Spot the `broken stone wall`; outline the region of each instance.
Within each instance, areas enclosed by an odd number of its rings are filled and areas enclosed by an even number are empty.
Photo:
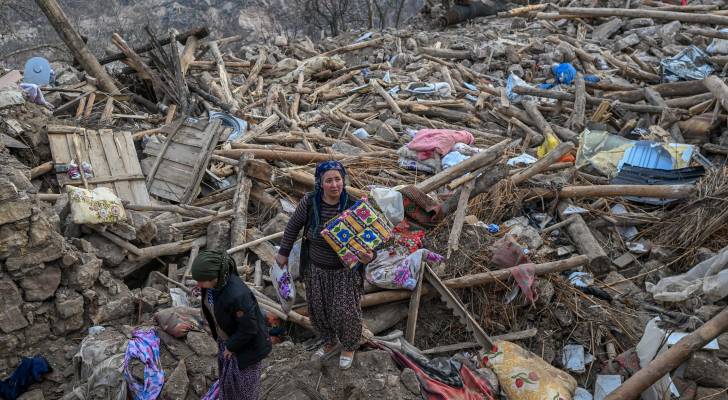
[[[45,356],[56,370],[50,377],[51,381],[65,382],[64,368],[75,350],[73,339],[84,337],[87,326],[120,319],[135,312],[134,294],[122,283],[101,269],[102,261],[96,256],[94,248],[87,241],[79,239],[66,240],[60,233],[60,218],[52,206],[37,199],[36,190],[29,180],[29,170],[21,165],[0,142],[0,294],[0,376],[7,376],[20,362],[21,357],[39,354]]]

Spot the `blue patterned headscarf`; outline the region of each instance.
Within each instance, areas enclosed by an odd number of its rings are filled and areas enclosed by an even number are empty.
[[[316,168],[315,175],[315,185],[313,199],[313,220],[311,224],[312,229],[311,234],[312,238],[318,237],[321,230],[322,221],[320,219],[321,202],[323,201],[323,188],[322,183],[323,175],[328,171],[334,170],[340,172],[343,181],[346,177],[346,172],[345,168],[341,162],[334,160],[319,163]],[[348,194],[346,190],[346,186],[345,183],[340,197],[338,206],[339,212],[343,212],[348,202]]]

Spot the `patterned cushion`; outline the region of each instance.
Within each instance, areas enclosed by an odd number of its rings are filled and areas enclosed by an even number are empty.
[[[342,260],[343,264],[352,269],[369,250],[375,250],[390,239],[392,234],[392,225],[385,217],[377,212],[367,203],[366,199],[362,199],[336,217],[329,221],[321,232],[322,236]]]

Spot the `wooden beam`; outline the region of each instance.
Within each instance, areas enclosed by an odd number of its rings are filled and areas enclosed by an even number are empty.
[[[494,163],[503,153],[506,149],[517,144],[520,140],[513,141],[506,139],[491,147],[458,164],[443,171],[417,184],[416,187],[426,193],[433,191],[447,184],[454,179],[462,175],[476,170],[483,167]]]
[[[114,81],[87,47],[78,33],[72,26],[68,18],[59,4],[56,0],[35,0],[37,4],[66,45],[72,52],[74,57],[86,72],[97,79],[100,87],[107,92],[113,94],[120,92]]]
[[[238,188],[235,195],[233,203],[234,216],[230,228],[231,247],[235,247],[246,242],[247,217],[248,207],[252,185],[252,181],[246,175],[244,168],[239,167],[237,176]],[[242,251],[230,254],[237,265],[242,265],[245,258],[245,252]],[[246,161],[253,157],[248,154],[243,154],[240,158],[239,165],[245,165]]]

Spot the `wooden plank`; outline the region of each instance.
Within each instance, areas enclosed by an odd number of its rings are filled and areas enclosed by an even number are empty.
[[[150,193],[169,200],[180,202],[185,189],[161,180],[154,180],[149,190]]]
[[[173,142],[187,145],[199,148],[203,148],[207,141],[207,138],[203,135],[204,131],[200,131],[196,129],[189,127],[183,127],[175,136]]]
[[[98,187],[112,185],[112,192],[114,189],[112,184],[115,182],[124,181],[133,181],[144,180],[144,175],[121,175],[119,176],[107,176],[99,177],[87,178],[87,182],[89,186]],[[73,186],[80,185],[83,183],[78,180],[74,180],[65,184]]]
[[[89,158],[93,168],[94,179],[111,177],[111,173],[105,156],[105,152],[102,145],[100,135],[95,131],[87,131],[86,133],[89,146]],[[115,186],[111,183],[98,183],[94,182],[95,186],[107,187],[116,193]],[[93,183],[90,180],[89,183]]]
[[[154,178],[176,185],[184,190],[189,185],[191,169],[185,165],[183,169],[177,167],[181,165],[168,161],[164,160],[161,164]],[[145,170],[149,170],[154,162],[154,158],[147,158],[141,162],[143,162]]]
[[[147,176],[146,184],[147,188],[151,187],[152,182],[165,153],[169,145],[171,144],[174,137],[181,127],[185,120],[181,118],[170,128],[171,132],[167,136],[167,140],[162,144],[162,148],[159,151],[158,157],[155,159],[154,163]]]
[[[182,202],[185,204],[189,204],[199,191],[199,186],[204,175],[204,173],[210,161],[210,158],[221,134],[224,130],[221,124],[221,120],[217,119],[210,122],[208,124],[204,134],[208,139],[207,147],[203,149],[203,151],[199,153],[199,160],[194,165],[194,169],[191,176],[192,180],[191,184],[185,193]]]
[[[233,202],[234,217],[230,227],[231,248],[247,242],[246,234],[248,206],[252,184],[251,179],[247,177],[244,168],[239,168],[237,177],[238,187]],[[236,265],[242,265],[245,258],[245,252],[240,252],[232,255]],[[247,159],[253,157],[244,153],[239,160],[239,165],[244,165]]]
[[[173,168],[177,170],[186,171],[183,173],[189,175],[192,169],[189,165],[182,164],[169,160],[164,160],[163,162],[166,168]],[[155,160],[155,157],[148,157],[143,159],[141,163],[144,175],[148,175],[148,171],[150,171],[153,164]]]
[[[120,152],[114,139],[113,131],[109,129],[99,129],[99,134],[111,174],[113,176],[126,174]],[[114,185],[118,197],[123,200],[136,201],[131,189],[129,182],[125,181],[116,181]]]
[[[168,145],[165,153],[162,158],[164,160],[168,160],[187,165],[187,166],[194,167],[197,163],[200,156],[201,148],[178,143],[173,142]],[[144,154],[150,155],[156,158],[164,146],[162,144],[150,142],[144,150]]]
[[[133,175],[143,175],[142,169],[138,159],[133,139],[130,131],[124,131],[119,133],[120,140],[118,141],[125,147],[125,153],[129,156],[131,160],[127,171]],[[145,182],[131,181],[130,185],[138,204],[143,205],[150,205],[152,201],[146,188]]]
[[[416,286],[409,303],[409,311],[406,326],[405,339],[410,343],[414,344],[418,314],[419,314],[420,299],[421,299],[424,276],[424,264],[420,269],[418,274]]]

